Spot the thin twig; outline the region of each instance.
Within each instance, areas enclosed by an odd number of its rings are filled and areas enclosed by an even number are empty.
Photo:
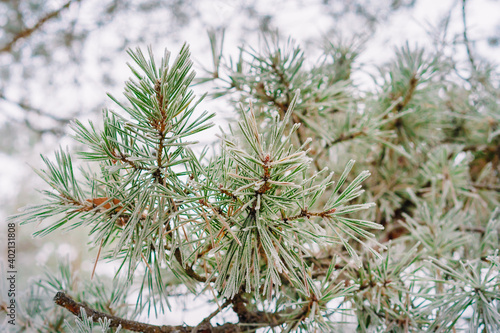
[[[34,113],[40,116],[46,117],[61,123],[69,123],[71,120],[71,118],[63,118],[34,107],[24,102],[20,101],[14,101],[9,99],[4,95],[0,93],[0,99],[1,99],[11,104],[13,104],[26,111]]]
[[[468,56],[470,62],[472,67],[472,71],[475,72],[476,68],[475,61],[474,57],[473,57],[471,48],[467,33],[466,14],[466,0],[462,0],[462,15],[463,25],[464,27],[463,32],[464,44],[465,44]]]
[[[53,18],[58,16],[61,12],[69,7],[73,0],[70,0],[61,7],[60,8],[49,13],[40,19],[38,21],[35,25],[30,28],[25,29],[16,34],[10,42],[0,49],[0,53],[6,52],[10,52],[15,44],[21,39],[26,38],[30,36],[36,31],[40,29],[44,24]]]
[[[483,190],[500,191],[500,185],[490,184],[484,184],[476,183],[472,183],[472,186],[478,189]]]
[[[197,281],[202,282],[207,282],[207,278],[202,276],[201,276],[193,270],[192,266],[184,265],[179,247],[174,252],[174,256],[183,269],[187,275]],[[214,282],[216,278],[212,278],[209,282]]]
[[[292,221],[301,218],[305,217],[307,218],[316,217],[320,217],[325,218],[329,216],[335,212],[337,208],[334,208],[327,211],[319,212],[313,212],[309,211],[306,209],[301,210],[301,212],[297,215],[289,217],[281,217],[284,222]]]
[[[413,73],[409,81],[409,87],[402,101],[401,101],[395,105],[393,110],[400,112],[401,111],[408,105],[411,100],[413,96],[419,81],[418,77],[417,77],[416,73]]]
[[[226,301],[208,316],[197,326],[197,328],[201,326],[201,325],[205,323],[209,323],[211,319],[215,317],[218,314],[225,308],[232,304],[233,303],[229,300],[226,300]]]
[[[96,258],[94,266],[92,272],[91,276],[91,280],[93,279],[95,272],[96,268],[101,252],[103,246],[104,238],[100,240],[101,241]]]
[[[486,230],[484,227],[478,226],[470,226],[462,225],[458,227],[460,229],[458,230],[469,232],[474,232],[478,233],[483,234],[487,231]]]
[[[261,328],[265,325],[272,328],[286,324],[295,322],[295,324],[299,323],[305,319],[310,310],[310,303],[306,303],[302,308],[298,309],[287,308],[283,310],[274,313],[262,311],[250,311],[246,305],[247,302],[244,298],[241,292],[234,296],[234,297],[231,301],[233,305],[233,310],[237,315],[240,323],[248,325],[244,326],[250,330]]]

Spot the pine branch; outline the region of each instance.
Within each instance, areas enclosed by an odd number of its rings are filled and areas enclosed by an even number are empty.
[[[185,333],[198,332],[198,333],[221,332],[241,332],[241,330],[237,324],[227,323],[221,326],[213,327],[209,322],[213,314],[203,320],[199,325],[195,327],[180,325],[174,326],[166,325],[158,326],[125,319],[98,311],[95,310],[83,303],[79,303],[63,292],[58,292],[53,299],[55,303],[80,318],[80,309],[83,309],[89,319],[91,317],[93,322],[99,322],[99,319],[104,320],[106,319],[110,321],[109,327],[116,328],[118,327],[135,332],[154,333],[174,333],[172,332]]]
[[[287,309],[273,313],[262,311],[251,311],[247,308],[246,303],[241,294],[237,294],[234,298],[223,303],[220,307],[205,318],[196,327],[180,325],[175,326],[167,325],[158,326],[126,319],[116,316],[95,310],[83,303],[77,302],[64,292],[58,292],[53,299],[55,303],[80,318],[81,308],[89,318],[91,317],[93,322],[99,322],[99,319],[103,320],[107,319],[110,323],[109,327],[116,328],[120,327],[134,332],[155,333],[171,333],[176,332],[181,333],[196,332],[200,333],[219,332],[242,332],[244,327],[245,330],[251,330],[264,327],[276,327],[284,324],[288,322],[300,322],[306,318],[311,306],[308,302],[296,313],[290,317],[293,309]],[[232,309],[237,315],[239,320],[238,324],[230,323],[226,323],[220,326],[212,326],[209,321],[218,314],[223,309],[230,305],[232,305]]]
[[[157,151],[156,153],[157,157],[157,162],[158,170],[153,174],[160,185],[164,183],[163,177],[161,175],[161,171],[163,167],[162,162],[164,147],[165,134],[165,129],[167,125],[167,119],[164,101],[165,96],[163,96],[161,89],[161,80],[156,80],[154,88],[161,116],[160,120],[155,122],[153,120],[152,123],[153,127],[158,131],[159,141]]]
[[[140,293],[146,284],[158,310],[167,300],[161,297],[180,297],[171,287],[171,274],[163,274],[166,266],[174,272],[176,286],[185,284],[189,294],[199,295],[196,286],[204,285],[201,293],[211,292],[221,305],[196,325],[157,326],[125,319],[127,312],[114,313],[103,298],[93,309],[60,291],[53,301],[75,315],[106,322],[136,332],[236,332],[264,330],[288,331],[334,331],[337,325],[333,314],[345,310],[354,317],[360,330],[386,330],[401,326],[407,331],[428,331],[474,323],[492,332],[498,325],[498,240],[499,210],[495,210],[486,224],[483,218],[489,208],[498,203],[496,174],[498,145],[490,118],[464,115],[462,127],[475,135],[469,144],[461,133],[434,136],[422,127],[441,126],[448,114],[440,111],[434,74],[443,67],[425,57],[423,49],[412,51],[408,46],[397,53],[397,60],[383,71],[383,92],[358,99],[347,96],[349,82],[329,89],[333,71],[323,66],[308,74],[298,48],[291,57],[286,48],[255,55],[247,74],[239,64],[231,79],[243,97],[254,101],[267,113],[256,119],[252,105],[248,113],[242,109],[238,132],[223,133],[221,153],[205,162],[206,151],[199,157],[188,148],[184,138],[208,128],[206,112],[193,121],[189,120],[195,109],[193,91],[187,91],[194,77],[187,46],[169,70],[167,53],[159,68],[150,49],[148,60],[140,50],[129,52],[140,69],[132,69],[136,79],[127,82],[125,95],[131,107],[118,103],[132,119],[105,111],[103,132],[77,124],[77,139],[91,148],[92,152],[81,154],[90,160],[101,161],[101,174],[83,173],[91,182],[76,182],[70,158],[62,152],[56,155],[57,165],[46,161],[49,170],[39,173],[55,191],[47,192],[48,204],[33,207],[20,216],[32,223],[51,216],[61,216],[45,234],[74,220],[72,228],[83,221],[94,226],[103,247],[118,241],[115,254],[131,261],[133,268],[142,259],[147,267]],[[335,169],[348,154],[361,160],[361,169],[371,169],[375,178],[367,189],[362,186],[371,173],[354,168],[354,160],[349,161],[337,181],[328,171],[312,172],[306,149],[310,142],[301,132],[321,140],[311,145],[315,161]],[[385,154],[385,148],[404,151],[406,143],[417,150],[414,165],[394,154]],[[224,317],[231,307],[239,322],[213,327],[210,320]],[[327,119],[326,109],[344,103],[346,113]],[[367,200],[380,202],[376,218],[387,226],[386,233],[367,209],[375,205]],[[329,147],[344,142],[334,147],[340,158],[324,159]],[[377,144],[357,149],[350,145],[369,139]],[[466,315],[472,307],[491,310]],[[383,241],[396,238],[406,236],[386,247]],[[291,90],[301,89],[302,96],[292,98]],[[58,282],[53,290],[70,290]],[[302,101],[297,112],[293,112],[296,100]],[[407,283],[418,276],[418,284]],[[126,297],[112,304],[124,304]],[[332,302],[340,306],[332,310]]]
[[[15,44],[21,39],[27,38],[32,35],[35,31],[39,30],[42,26],[50,20],[58,16],[61,12],[69,7],[73,0],[70,0],[61,7],[60,8],[49,13],[40,19],[38,21],[35,25],[30,28],[27,28],[17,33],[10,42],[8,42],[5,46],[0,49],[0,53],[6,52],[10,52]]]

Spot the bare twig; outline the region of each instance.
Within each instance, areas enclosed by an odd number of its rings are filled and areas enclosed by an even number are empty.
[[[53,18],[58,16],[61,12],[69,7],[73,0],[70,0],[58,9],[48,13],[48,14],[38,20],[36,24],[30,28],[27,28],[21,31],[14,36],[13,39],[0,49],[0,53],[6,52],[10,52],[15,44],[21,39],[26,38],[30,36],[36,31],[40,29],[44,24]]]
[[[55,127],[43,129],[40,128],[36,128],[29,120],[25,118],[25,119],[20,121],[16,119],[13,119],[14,122],[20,122],[24,124],[27,128],[33,132],[37,133],[39,135],[43,135],[47,133],[51,133],[52,135],[59,136],[63,135],[65,133],[63,129]]]
[[[226,301],[208,316],[195,328],[200,328],[204,325],[209,324],[211,319],[215,317],[218,314],[225,308],[232,304],[230,300],[226,300]]]
[[[11,104],[13,104],[26,111],[27,112],[34,113],[40,116],[46,117],[61,123],[68,123],[71,119],[72,118],[67,118],[59,117],[55,115],[34,107],[24,102],[20,101],[14,101],[7,98],[7,97],[0,93],[0,99],[1,99]]]
[[[71,118],[63,118],[52,114],[40,109],[34,107],[24,102],[20,101],[14,101],[9,99],[1,93],[0,95],[0,99],[6,102],[16,106],[23,110],[25,112],[23,120],[6,115],[9,119],[9,121],[17,123],[23,123],[26,127],[32,131],[41,135],[48,133],[58,136],[64,134],[63,126],[70,122]],[[42,117],[45,117],[60,123],[50,128],[37,128],[28,118],[28,113],[32,113]]]
[[[470,42],[468,38],[467,32],[466,15],[466,0],[462,0],[462,17],[464,29],[463,28],[463,33],[464,43],[466,47],[468,57],[471,64],[472,70],[474,73],[476,69],[475,60],[472,53]]]

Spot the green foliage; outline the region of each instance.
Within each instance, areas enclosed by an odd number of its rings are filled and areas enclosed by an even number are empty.
[[[90,316],[90,319],[82,308],[80,316],[75,318],[75,330],[68,321],[65,321],[65,324],[71,333],[94,333],[94,322]],[[102,333],[110,332],[110,321],[105,319],[103,321],[100,317],[98,321]],[[121,331],[121,327],[119,327],[113,332],[117,333]]]
[[[199,323],[206,326],[224,308],[230,306],[238,317],[238,330],[331,331],[351,328],[361,332],[453,331],[466,326],[491,332],[500,327],[499,212],[498,109],[490,105],[479,111],[461,98],[455,107],[454,94],[485,94],[494,100],[493,90],[469,91],[454,82],[441,56],[407,45],[395,53],[395,59],[379,70],[375,89],[360,92],[350,78],[359,49],[355,42],[336,45],[328,42],[321,62],[312,65],[291,38],[283,46],[277,35],[265,36],[262,51],[243,47],[238,61],[226,60],[222,54],[223,44],[211,34],[215,70],[200,81],[221,83],[214,96],[227,96],[239,104],[239,125],[222,134],[220,151],[193,153],[189,137],[210,127],[211,113],[197,113],[194,95],[189,88],[194,78],[188,47],[184,46],[171,66],[168,51],[158,66],[150,50],[147,57],[139,50],[130,53],[134,78],[126,83],[124,103],[111,96],[121,111],[104,110],[102,128],[74,121],[75,138],[89,149],[78,154],[85,161],[98,163],[98,167],[75,173],[69,153],[58,152],[55,164],[44,157],[47,168],[39,173],[52,189],[44,192],[47,202],[27,209],[13,218],[26,224],[52,217],[37,233],[42,235],[60,228],[72,229],[89,224],[92,243],[105,251],[105,258],[121,260],[120,274],[127,276],[127,286],[138,287],[137,312],[165,310],[176,291],[186,288],[188,293],[212,295],[219,309]],[[80,331],[93,329],[86,313],[75,323]],[[106,309],[96,303],[93,308],[105,313]],[[458,133],[474,133],[473,139]],[[339,178],[329,170],[341,171]],[[135,279],[144,271],[142,282]],[[57,289],[68,290],[63,283]]]

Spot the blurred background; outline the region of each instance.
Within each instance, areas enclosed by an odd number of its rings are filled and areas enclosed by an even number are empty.
[[[363,0],[163,0],[52,0],[9,0],[0,3],[0,222],[24,205],[39,203],[40,197],[34,189],[45,189],[42,181],[31,169],[41,167],[40,153],[50,157],[58,146],[76,148],[76,143],[72,142],[68,125],[72,119],[99,121],[102,107],[115,108],[105,93],[120,97],[124,82],[130,75],[126,49],[151,46],[159,59],[166,47],[175,55],[185,41],[190,44],[196,71],[202,76],[214,67],[207,30],[225,30],[224,54],[236,57],[242,44],[258,46],[259,33],[278,30],[281,36],[297,40],[309,58],[320,58],[322,40],[359,40],[363,50],[355,65],[359,69],[353,77],[354,83],[370,89],[370,76],[394,54],[393,49],[405,44],[425,46],[456,60],[458,74],[470,56],[464,42],[467,38],[476,59],[485,59],[494,63],[500,58],[500,0],[381,0],[377,1]],[[17,229],[18,288],[22,288],[45,267],[54,267],[59,257],[68,258],[75,269],[92,272],[97,250],[89,250],[87,234],[58,231],[42,239],[31,236],[37,226],[29,225]],[[199,107],[200,112],[205,109],[217,112],[216,125],[223,127],[237,115],[224,99],[211,100],[207,97]],[[201,144],[214,144],[218,130],[216,126],[201,139]],[[193,87],[198,96],[214,88],[207,84]],[[97,273],[112,275],[113,269],[100,262]],[[7,228],[5,224],[0,230],[1,243],[5,240]],[[2,247],[2,262],[6,257],[6,248]],[[464,35],[464,22],[468,28]]]

